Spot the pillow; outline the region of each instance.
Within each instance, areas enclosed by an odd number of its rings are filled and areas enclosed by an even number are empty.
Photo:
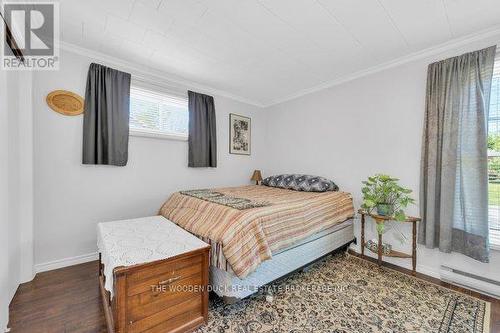
[[[266,178],[262,181],[262,185],[273,187],[288,189],[299,191],[314,192],[338,191],[338,186],[334,182],[323,177],[309,175],[297,174],[285,174],[272,176]]]

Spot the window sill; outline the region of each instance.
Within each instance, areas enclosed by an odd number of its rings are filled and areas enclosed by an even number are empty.
[[[182,135],[168,134],[150,131],[146,131],[130,130],[129,133],[130,136],[139,137],[143,137],[161,139],[167,140],[182,141],[188,141],[188,136]]]

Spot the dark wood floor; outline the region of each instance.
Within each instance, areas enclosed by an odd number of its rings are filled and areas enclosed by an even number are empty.
[[[99,292],[98,279],[98,261],[96,261],[37,274],[33,281],[20,285],[10,305],[10,317],[9,326],[12,332],[28,332],[32,333],[45,332],[50,333],[69,332],[73,333],[94,332],[107,332],[104,315]]]
[[[39,332],[50,333],[69,332],[73,333],[92,332],[106,332],[105,321],[98,286],[98,262],[96,261],[38,274],[33,281],[20,285],[10,306],[10,321],[9,326],[14,333],[23,332],[35,333]],[[483,299],[492,303],[491,333],[500,333],[500,300],[485,296],[469,290],[454,286],[423,274],[417,274],[418,277],[445,287]],[[389,267],[410,275],[411,271],[389,264],[385,264]]]

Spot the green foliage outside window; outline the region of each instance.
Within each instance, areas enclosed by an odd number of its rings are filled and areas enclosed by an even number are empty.
[[[489,134],[488,136],[488,140],[487,144],[488,146],[488,150],[499,152],[500,152],[500,134]]]

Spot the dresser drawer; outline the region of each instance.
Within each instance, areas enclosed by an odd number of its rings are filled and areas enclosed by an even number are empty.
[[[129,282],[134,284],[138,282],[155,276],[156,275],[167,273],[177,269],[179,269],[199,263],[203,262],[203,254],[199,254],[195,253],[188,256],[183,256],[179,258],[169,261],[163,261],[153,265],[149,265],[146,267],[137,269],[132,276],[129,277]]]
[[[197,297],[201,299],[204,288],[203,281],[201,274],[197,274],[183,278],[165,286],[165,288],[155,288],[155,290],[149,289],[148,291],[128,297],[129,319],[134,322],[154,314],[155,313],[171,307],[176,306],[185,300],[193,297]]]
[[[105,310],[113,313],[109,326],[121,326],[120,330],[115,329],[114,332],[133,333],[146,332],[150,333],[159,332],[167,333],[172,332],[178,333],[190,331],[206,322],[208,317],[208,281],[209,247],[167,259],[123,268],[115,269],[115,291],[114,308],[108,304]]]
[[[128,325],[127,332],[133,333],[157,331],[160,332],[167,332],[176,328],[188,325],[194,321],[199,321],[203,322],[203,308],[202,306],[203,302],[201,294],[183,300],[175,306],[166,308],[148,316],[138,321],[129,321]],[[165,328],[161,330],[158,330],[158,326]]]
[[[203,269],[203,255],[196,255],[188,258],[184,258],[170,262],[162,263],[157,266],[153,266],[150,270],[141,270],[131,276],[128,280],[128,291],[127,296],[132,296],[157,290],[160,290],[164,292],[174,283],[192,276],[200,275]]]
[[[176,333],[187,332],[191,332],[195,329],[200,326],[204,323],[203,317],[200,317],[200,314],[195,312],[188,312],[165,321],[143,332],[144,333],[159,333],[172,332]]]

